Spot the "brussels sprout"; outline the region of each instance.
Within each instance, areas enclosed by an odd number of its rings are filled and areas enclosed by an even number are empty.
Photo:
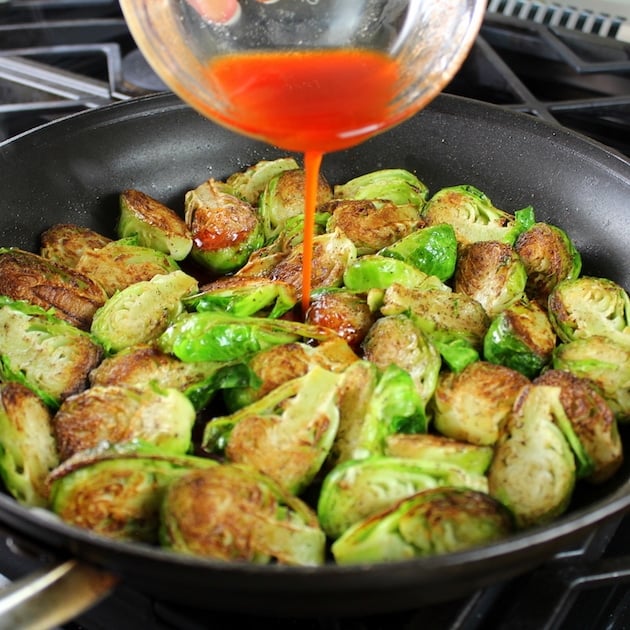
[[[512,245],[521,233],[534,224],[533,208],[528,207],[518,211],[513,215],[495,207],[485,193],[470,185],[459,185],[444,188],[436,192],[425,204],[422,214],[428,225],[450,224],[454,228],[459,245],[465,245],[482,241],[496,241]]]
[[[94,249],[99,249],[113,240],[87,227],[71,224],[55,224],[45,230],[40,237],[40,256],[56,264],[69,268],[74,268],[84,251]]]
[[[500,540],[514,531],[511,515],[501,504],[483,492],[457,488],[436,488],[423,491],[374,516],[359,522],[347,531],[332,544],[331,550],[337,564],[349,564],[398,561],[459,551]]]
[[[397,205],[391,201],[380,199],[333,199],[319,209],[330,214],[330,218],[327,224],[327,231],[339,230],[353,242],[357,249],[358,255],[372,254],[392,244],[416,230],[422,223],[417,207],[412,205]]]
[[[163,351],[174,355],[184,361],[216,361],[223,362],[243,359],[255,353],[277,345],[293,342],[302,337],[322,341],[332,338],[334,333],[325,329],[295,321],[250,317],[241,317],[210,311],[191,313],[183,313],[171,324],[157,340],[158,347]]]
[[[521,299],[498,314],[491,323],[484,338],[483,351],[484,358],[490,362],[504,365],[519,371],[529,378],[534,378],[551,360],[556,344],[556,335],[545,310],[536,302]]]
[[[0,385],[0,475],[8,492],[23,505],[45,507],[48,503],[47,478],[52,469],[56,467],[59,461],[52,426],[52,414],[39,397],[24,385],[16,382],[9,382]]]
[[[157,544],[159,540],[160,508],[166,489],[170,483],[191,470],[202,469],[219,465],[212,460],[193,456],[173,455],[141,443],[129,443],[124,445],[108,446],[80,452],[56,468],[50,476],[50,509],[65,522],[112,539]]]
[[[170,355],[164,353],[152,345],[141,344],[126,349],[103,360],[95,369],[90,372],[89,379],[92,386],[105,385],[116,385],[134,387],[146,387],[154,384],[163,389],[174,388],[185,394],[191,401],[197,411],[203,409],[218,391],[233,388],[243,388],[251,385],[256,378],[247,365],[241,363],[197,362],[184,362]]]
[[[565,425],[566,415],[560,401],[560,388],[542,385],[528,385],[522,391],[515,403],[513,411],[506,420],[495,448],[495,454],[488,473],[489,493],[507,507],[514,515],[516,523],[520,528],[546,523],[563,513],[569,505],[576,479],[576,465],[572,450],[557,422]]]
[[[102,286],[108,297],[134,283],[149,280],[158,274],[166,274],[179,269],[178,263],[168,255],[151,248],[138,246],[136,236],[114,241],[99,249],[93,250],[87,250],[83,253],[76,266],[76,270],[88,276]]]
[[[315,236],[313,240],[311,290],[332,287],[338,287],[342,284],[345,271],[347,267],[356,257],[356,248],[350,240],[337,231],[331,233]],[[302,296],[302,275],[303,247],[301,243],[272,268],[268,275],[271,279],[284,281],[295,287],[299,300]]]
[[[425,289],[411,288],[395,283],[385,290],[382,300],[381,313],[385,315],[394,315],[410,312],[415,323],[423,332],[429,336],[447,364],[455,371],[460,371],[467,365],[479,359],[479,354],[490,320],[484,309],[478,301],[464,294],[438,289]]]
[[[447,291],[451,290],[437,278],[426,274],[413,265],[397,259],[376,254],[372,255],[368,254],[360,257],[348,264],[343,275],[344,286],[351,291],[364,292],[376,288],[385,289],[395,283],[408,287],[423,289],[439,289]]]
[[[210,420],[206,426],[202,441],[202,448],[213,455],[224,451],[229,461],[248,464],[270,477],[292,494],[298,495],[311,483],[327,458],[339,425],[339,410],[337,406],[337,386],[341,376],[314,365],[303,377],[284,383],[264,397],[231,415]]]
[[[550,369],[534,380],[534,384],[560,387],[560,401],[580,443],[576,451],[576,457],[580,465],[578,475],[596,483],[609,479],[619,468],[623,460],[623,448],[614,414],[609,406],[590,381],[578,377],[566,371]]]
[[[489,446],[482,446],[456,440],[447,437],[427,433],[421,434],[403,434],[399,433],[387,436],[385,443],[385,449],[384,454],[391,457],[406,458],[426,461],[430,460],[460,467],[470,474],[484,475],[489,468],[493,455],[493,449]]]
[[[610,336],[614,340],[618,340],[622,343],[630,343],[629,319],[630,315],[630,298],[625,290],[612,280],[596,277],[584,276],[579,278],[558,283],[549,296],[548,309],[550,320],[558,336],[563,342],[594,335]]]
[[[39,307],[0,296],[0,377],[4,380],[18,380],[40,396],[45,403],[55,409],[63,399],[86,388],[89,373],[101,361],[103,350],[90,335]]]
[[[52,308],[56,316],[83,330],[88,330],[94,313],[106,300],[107,296],[100,284],[76,270],[60,266],[38,255],[15,248],[0,248],[0,294],[12,299],[25,301],[47,310]]]
[[[174,389],[160,389],[154,385],[142,388],[112,385],[108,386],[94,386],[65,400],[54,417],[54,432],[60,458],[63,461],[80,451],[94,448],[103,442],[114,444],[140,440],[156,445],[166,451],[176,454],[183,454],[191,449],[192,430],[195,420],[195,408],[184,394]]]
[[[490,317],[494,318],[503,310],[521,299],[524,295],[527,278],[525,268],[520,258],[512,246],[495,241],[481,241],[461,248],[454,278],[454,290],[458,293],[464,293],[477,300],[484,308]]]
[[[566,370],[579,377],[587,379],[594,383],[603,397],[614,413],[618,421],[623,422],[630,420],[630,344],[621,344],[607,337],[595,335],[590,337],[578,339],[568,343],[559,345],[554,352],[552,364],[555,369]]]
[[[407,315],[397,315],[380,317],[370,329],[363,343],[364,357],[382,369],[386,369],[390,364],[394,364],[410,373],[422,401],[426,405],[433,394],[436,386],[441,367],[441,361],[439,353],[430,340]]]
[[[261,194],[264,190],[270,180],[275,176],[286,170],[294,170],[299,168],[297,161],[291,157],[284,157],[273,160],[262,160],[240,172],[233,173],[226,179],[226,183],[235,195],[240,198],[253,205],[257,205]]]
[[[581,255],[565,231],[556,226],[540,222],[535,224],[519,236],[514,245],[516,250],[524,264],[528,276],[526,288],[526,293],[528,297],[546,307],[549,294],[554,287],[562,280],[577,278],[581,272],[582,264]]]
[[[280,486],[264,475],[246,466],[225,464],[201,470],[192,471],[170,484],[162,504],[160,538],[163,546],[174,551],[223,561],[246,561],[259,564],[277,563],[285,565],[317,566],[324,563],[325,535],[319,526],[315,515],[306,503],[282,490]]]
[[[398,205],[411,205],[419,210],[423,207],[428,195],[428,187],[412,173],[406,170],[393,168],[377,170],[359,176],[334,187],[334,197],[341,199],[370,200],[375,199],[389,200]]]
[[[312,367],[317,365],[325,369],[338,373],[343,371],[350,365],[360,359],[346,342],[339,338],[333,337],[314,346],[299,341],[273,346],[256,354],[247,362],[253,378],[245,387],[229,389],[224,392],[224,400],[229,411],[234,411],[258,400],[280,385],[292,379],[304,376]]]
[[[263,221],[265,240],[269,241],[276,237],[290,218],[303,215],[305,202],[305,173],[303,169],[294,169],[292,170],[285,170],[273,176],[268,182],[259,199],[259,211]],[[320,173],[316,194],[316,206],[320,206],[332,198],[332,189],[324,177]]]
[[[294,248],[303,243],[305,226],[305,215],[301,214],[296,216],[290,217],[285,221],[282,228],[273,242],[267,246],[274,250],[288,253]],[[329,212],[317,211],[314,216],[313,227],[314,237],[321,236],[326,233],[326,228],[330,216]]]
[[[181,299],[197,290],[198,286],[196,279],[179,270],[166,274],[155,275],[151,280],[142,281],[126,287],[109,298],[103,306],[98,309],[94,315],[90,331],[109,353],[114,353],[136,344],[147,343],[157,338],[184,309]]]
[[[461,373],[441,372],[434,395],[429,406],[436,430],[447,437],[477,445],[492,445],[498,440],[499,428],[509,414],[516,399],[522,388],[529,383],[529,379],[519,372],[504,366],[481,361],[468,365]]]
[[[175,211],[143,192],[133,189],[128,189],[119,194],[120,213],[117,228],[119,238],[136,237],[138,245],[151,248],[167,254],[177,261],[185,259],[191,251],[193,243],[191,234],[185,222]]]
[[[333,444],[327,464],[328,468],[345,461],[383,454],[389,436],[396,433],[417,433],[426,432],[428,423],[424,408],[425,404],[418,394],[415,383],[407,371],[392,364],[382,370],[371,362],[363,360],[355,362],[345,370],[339,388],[339,405],[340,415],[339,428]]]
[[[218,278],[209,284],[202,286],[200,291],[194,295],[184,298],[183,303],[186,308],[201,311],[219,311],[232,314],[239,317],[246,317],[256,315],[262,315],[274,319],[279,317],[292,309],[298,301],[295,289],[290,285],[279,280],[234,275]]]
[[[365,294],[340,288],[338,289],[324,289],[314,292],[305,315],[305,322],[312,325],[321,326],[333,330],[353,348],[358,348],[377,316],[370,308]]]
[[[453,227],[449,224],[438,224],[419,229],[378,252],[381,256],[388,256],[402,260],[413,265],[425,273],[429,275],[438,277],[443,282],[451,278],[456,268],[457,254],[457,239]]]
[[[347,461],[337,466],[327,474],[322,485],[317,506],[318,517],[322,528],[330,538],[335,539],[357,522],[389,508],[404,499],[424,490],[439,487],[454,487],[467,488],[484,492],[488,489],[487,481],[484,475],[469,473],[460,467],[431,459],[424,460],[381,456],[374,456],[364,459]]]
[[[250,204],[229,193],[226,184],[210,179],[193,190],[188,191],[185,196],[185,220],[194,240],[190,256],[203,267],[217,274],[224,274],[236,271],[244,265],[252,252],[261,247],[264,243],[262,223],[256,211]]]

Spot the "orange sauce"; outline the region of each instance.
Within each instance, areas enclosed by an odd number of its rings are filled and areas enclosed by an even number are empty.
[[[228,55],[216,58],[207,66],[207,81],[229,106],[221,115],[198,103],[198,107],[233,129],[258,138],[286,150],[304,153],[306,174],[302,306],[304,313],[309,306],[312,269],[312,254],[317,184],[323,154],[359,144],[391,123],[391,107],[398,78],[398,66],[392,59],[380,53],[367,50],[331,50],[268,52]]]

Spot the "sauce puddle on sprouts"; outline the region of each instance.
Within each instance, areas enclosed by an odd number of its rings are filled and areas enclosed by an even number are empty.
[[[399,75],[397,64],[383,53],[366,50],[329,50],[269,52],[228,55],[216,58],[207,67],[207,81],[231,106],[222,117],[211,111],[213,117],[233,129],[258,138],[285,150],[303,153],[306,177],[302,283],[302,308],[304,314],[309,305],[312,277],[312,257],[317,186],[322,158],[325,153],[345,149],[360,143],[390,124],[393,115],[390,109]],[[200,110],[208,109],[197,101]]]

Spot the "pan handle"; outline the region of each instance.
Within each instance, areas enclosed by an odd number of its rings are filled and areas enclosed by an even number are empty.
[[[13,630],[17,628],[24,630],[49,630],[72,619],[95,605],[110,594],[118,581],[116,577],[109,573],[73,559],[71,559],[47,568],[43,568],[15,581],[0,590],[0,630]]]

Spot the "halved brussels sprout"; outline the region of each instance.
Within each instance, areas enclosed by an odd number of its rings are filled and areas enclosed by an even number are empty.
[[[304,318],[306,323],[323,327],[333,330],[353,348],[358,348],[377,316],[369,306],[366,294],[340,288],[338,289],[324,289],[314,292]]]
[[[485,475],[491,463],[494,449],[490,446],[482,446],[452,439],[444,436],[426,433],[422,434],[406,434],[398,433],[386,436],[384,454],[391,457],[407,458],[426,461],[430,460],[460,467],[471,474]]]
[[[76,266],[76,270],[91,278],[103,287],[108,297],[134,283],[149,280],[158,274],[166,274],[180,269],[178,263],[169,255],[154,249],[138,245],[136,237],[129,237],[111,242],[99,249],[87,250],[83,253]]]
[[[64,267],[74,268],[85,250],[98,249],[109,243],[112,239],[93,230],[83,226],[71,224],[55,224],[45,230],[40,237],[40,255],[44,258]]]
[[[488,473],[489,493],[507,507],[514,515],[517,526],[521,528],[549,522],[564,512],[569,505],[576,482],[576,465],[573,452],[559,423],[566,429],[566,415],[560,401],[560,388],[543,385],[528,385],[523,389],[516,402],[513,411],[502,426],[500,436],[495,448],[495,454]]]
[[[359,522],[349,529],[333,543],[331,548],[335,561],[339,564],[389,562],[459,551],[500,540],[514,531],[514,526],[510,513],[498,502],[485,493],[459,488],[436,488],[423,491],[376,515]]]
[[[610,279],[586,276],[570,280],[565,280],[557,284],[549,296],[548,309],[550,320],[559,338],[566,343],[575,339],[595,335],[609,336],[614,340],[618,340],[622,343],[630,343],[630,297],[622,287]]]
[[[537,302],[522,299],[509,306],[496,316],[490,325],[485,336],[483,346],[483,356],[487,361],[507,366],[520,372],[529,378],[533,378],[539,374],[544,367],[550,363],[556,344],[556,335],[546,312]]]
[[[390,168],[377,170],[360,175],[342,184],[334,186],[334,197],[341,199],[354,199],[361,200],[382,199],[391,201],[397,205],[410,205],[421,210],[428,196],[428,188],[416,175],[405,169]]]
[[[138,282],[123,289],[112,296],[95,312],[90,331],[109,353],[114,353],[133,345],[150,342],[158,338],[184,309],[182,299],[198,289],[197,279],[179,270],[170,273],[157,275],[149,280]]]
[[[254,402],[285,382],[305,375],[315,365],[334,372],[342,372],[350,365],[360,359],[346,342],[339,338],[333,337],[314,346],[298,341],[274,346],[256,353],[248,362],[252,377],[251,382],[241,388],[234,388],[224,392],[224,399],[229,411],[234,411]]]
[[[153,384],[163,389],[175,388],[185,394],[191,401],[197,411],[203,409],[218,391],[234,388],[244,388],[252,385],[257,379],[246,364],[239,362],[231,363],[209,362],[184,362],[161,351],[153,345],[141,344],[126,349],[103,360],[95,369],[90,372],[89,379],[92,386],[107,385],[114,385],[136,387],[147,387]]]
[[[193,190],[188,191],[185,196],[185,221],[193,237],[191,257],[202,266],[217,274],[223,274],[236,271],[244,265],[252,252],[264,245],[264,239],[262,223],[255,209],[248,203],[234,196],[226,185],[213,179],[209,179]]]
[[[454,277],[454,290],[458,293],[463,293],[477,300],[484,308],[489,317],[494,318],[503,310],[524,297],[527,278],[525,268],[520,258],[512,246],[496,241],[482,241],[473,243],[461,248]]]
[[[239,317],[246,317],[257,315],[275,319],[290,311],[297,303],[297,295],[294,287],[282,281],[256,277],[235,275],[219,278],[208,284],[202,286],[199,292],[183,299],[183,303],[186,308],[201,311],[219,311],[232,314]]]
[[[353,242],[357,249],[358,255],[372,254],[392,244],[416,230],[422,223],[417,207],[409,204],[397,205],[391,201],[383,199],[333,199],[321,207],[321,211],[331,213],[327,225],[327,231],[339,230]]]
[[[428,225],[450,224],[454,228],[459,245],[465,245],[482,241],[496,241],[512,245],[520,234],[534,224],[533,208],[528,207],[511,214],[495,207],[487,195],[472,185],[460,185],[444,188],[436,192],[425,204],[422,214]]]
[[[455,371],[460,371],[468,364],[478,360],[484,337],[490,323],[490,319],[479,302],[466,294],[438,289],[423,289],[406,287],[395,282],[384,291],[380,310],[383,315],[394,315],[409,312],[417,326],[429,336],[440,352],[445,362]]]
[[[354,245],[349,239],[339,232],[334,232],[316,236],[313,240],[311,286],[312,291],[324,288],[341,286],[346,268],[356,257],[356,249]],[[290,253],[273,267],[268,274],[270,278],[284,281],[295,287],[299,300],[302,296],[302,279],[303,243],[292,249]]]
[[[416,385],[407,371],[392,364],[381,370],[373,362],[359,361],[346,368],[339,386],[340,397],[339,401],[340,417],[339,428],[332,447],[328,463],[329,467],[348,460],[383,454],[389,436],[396,433],[426,433],[428,422],[425,412],[425,403],[419,396]]]
[[[379,456],[374,456],[364,459],[347,461],[335,467],[324,479],[318,499],[317,512],[321,526],[328,536],[333,539],[337,538],[353,525],[366,518],[392,507],[400,501],[424,490],[440,487],[452,487],[467,488],[484,492],[488,490],[487,478],[482,474],[469,473],[458,466],[430,459],[425,460]]]
[[[271,178],[267,183],[259,198],[259,211],[263,221],[265,240],[267,242],[275,238],[284,227],[287,221],[294,217],[303,215],[305,203],[305,172],[303,168],[288,170],[283,170]],[[316,206],[320,206],[332,198],[332,189],[323,175],[320,174],[316,194]]]
[[[435,427],[441,434],[454,439],[479,445],[492,445],[498,440],[499,428],[509,414],[516,399],[522,388],[530,382],[523,374],[510,368],[484,361],[479,361],[468,365],[461,373],[445,372],[441,373],[434,395],[429,405]]]
[[[0,377],[4,380],[14,380],[22,383],[41,397],[48,406],[55,409],[66,397],[86,389],[89,372],[100,362],[104,351],[91,335],[75,327],[38,306],[0,296]]]
[[[78,453],[61,464],[50,475],[50,508],[65,522],[112,539],[157,544],[159,540],[160,510],[165,491],[171,482],[192,470],[201,469],[219,465],[212,460],[198,457],[171,454],[141,443],[129,443],[122,445],[101,447]]]
[[[337,406],[337,387],[341,376],[314,365],[305,376],[284,383],[259,400],[241,409],[229,416],[211,419],[206,425],[202,440],[202,449],[211,454],[224,453],[231,462],[248,464],[273,479],[289,492],[296,495],[301,493],[313,480],[327,458],[339,425],[339,410]]]
[[[576,376],[567,371],[550,369],[533,381],[537,385],[548,385],[560,387],[560,401],[580,443],[576,456],[578,460],[578,475],[596,483],[607,480],[617,471],[623,460],[623,448],[614,414],[609,406],[590,381]]]
[[[196,416],[194,406],[184,394],[174,389],[160,389],[154,385],[142,388],[113,385],[109,386],[95,386],[65,400],[54,417],[54,432],[60,458],[63,461],[80,451],[94,448],[104,442],[116,444],[138,440],[148,442],[174,454],[183,454],[191,449],[192,431]]]
[[[193,244],[192,236],[185,222],[175,211],[140,190],[129,189],[122,192],[119,196],[120,213],[117,227],[117,231],[120,238],[136,236],[139,245],[158,250],[167,254],[177,261],[184,260],[191,251]]]
[[[273,480],[251,468],[240,465],[225,464],[190,472],[170,484],[162,504],[160,539],[163,546],[174,551],[223,561],[246,561],[259,564],[278,563],[285,565],[317,566],[324,563],[325,535],[319,526],[316,516],[306,503],[284,491]]]
[[[377,253],[383,256],[389,256],[410,263],[428,275],[435,276],[444,282],[452,277],[456,267],[458,245],[455,232],[451,224],[438,224],[418,229]]]
[[[19,502],[25,505],[43,507],[48,505],[48,494],[47,479],[50,472],[59,462],[52,426],[52,415],[40,398],[24,385],[16,382],[9,382],[0,385],[0,475],[8,492]]]
[[[158,339],[157,343],[161,350],[174,355],[184,361],[217,361],[221,362],[246,359],[251,355],[274,346],[291,342],[304,338],[322,341],[333,338],[334,333],[325,329],[295,321],[254,317],[240,317],[213,311],[191,313],[183,313],[170,325]]]
[[[425,406],[434,393],[441,367],[441,359],[439,353],[427,335],[423,333],[410,317],[403,314],[381,317],[371,327],[362,344],[365,358],[384,370],[392,363],[409,372],[415,384],[421,399]]]
[[[360,257],[348,264],[343,275],[343,283],[348,290],[359,292],[366,292],[372,289],[386,289],[395,283],[411,288],[450,290],[439,278],[427,275],[419,269],[411,264],[391,257],[369,254]]]
[[[627,422],[630,418],[630,344],[623,344],[606,336],[593,335],[589,337],[577,339],[568,343],[560,344],[554,352],[552,363],[554,368],[568,371],[579,377],[587,379],[594,383],[614,413],[619,422]]]
[[[548,298],[551,291],[560,281],[577,278],[581,272],[582,264],[581,255],[565,231],[558,227],[547,223],[538,222],[520,235],[514,245],[516,250],[524,264],[528,276],[526,288],[526,293],[529,298],[538,302],[541,306],[546,307]]]
[[[275,176],[284,171],[298,169],[299,165],[295,159],[291,157],[283,157],[272,160],[261,160],[250,166],[241,172],[237,172],[232,174],[226,179],[226,183],[235,195],[246,201],[252,205],[257,205],[261,194],[264,190],[270,180]]]
[[[88,330],[94,313],[106,300],[107,296],[101,285],[79,270],[64,267],[33,253],[14,248],[0,248],[0,294],[14,300],[23,300],[47,310],[52,308],[58,317],[83,330]]]

